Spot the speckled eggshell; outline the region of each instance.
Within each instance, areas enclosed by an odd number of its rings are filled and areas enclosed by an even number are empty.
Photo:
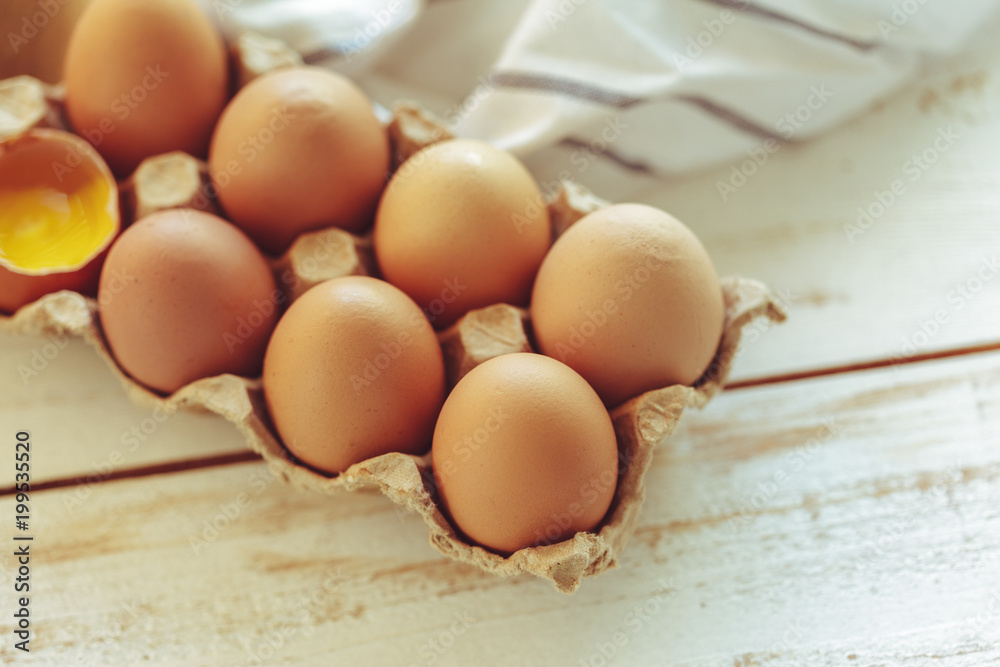
[[[432,454],[435,483],[445,511],[468,539],[504,555],[525,547],[555,543],[597,527],[609,508],[618,480],[618,449],[610,416],[594,390],[572,369],[550,358],[528,352],[498,356],[476,367],[456,385],[443,407],[435,429]]]
[[[389,170],[389,146],[387,133],[374,115],[371,101],[353,82],[338,74],[317,68],[299,67],[275,71],[253,80],[238,93],[224,111],[212,140],[209,162],[218,197],[229,218],[248,233],[265,251],[279,255],[300,233],[333,225],[354,232],[370,225]]]
[[[513,155],[482,142],[462,139],[433,144],[410,157],[393,176],[379,206],[374,233],[375,255],[385,278],[405,291],[425,310],[436,328],[447,327],[469,310],[499,303],[527,305],[534,276],[551,242],[548,213],[533,177]]]
[[[100,321],[110,348],[119,365],[137,381],[167,395],[195,380],[225,373],[252,377],[260,374],[264,352],[283,300],[264,256],[240,230],[215,215],[187,209],[172,209],[149,215],[126,229],[112,247],[102,270],[98,297]]]
[[[608,406],[615,406],[643,392],[675,384],[692,385],[702,376],[717,350],[724,322],[724,306],[721,288],[713,264],[702,244],[685,225],[659,209],[639,204],[618,204],[589,214],[570,227],[553,246],[540,269],[533,291],[531,315],[536,342],[542,352],[571,366],[593,386]]]
[[[93,144],[119,177],[128,174],[146,157],[177,150],[204,158],[215,123],[227,101],[229,89],[229,63],[223,39],[194,0],[92,0],[72,33],[65,58],[66,112],[74,130]]]
[[[263,378],[266,400],[273,422],[286,448],[302,462],[332,475],[343,471],[353,464],[389,452],[420,454],[429,448],[434,424],[445,395],[445,375],[442,354],[432,327],[413,301],[392,285],[371,277],[355,276],[331,279],[313,287],[295,301],[279,322],[266,353]]]

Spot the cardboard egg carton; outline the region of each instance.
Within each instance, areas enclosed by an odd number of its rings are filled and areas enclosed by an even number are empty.
[[[197,380],[165,398],[134,381],[116,364],[100,328],[97,300],[67,291],[50,294],[10,316],[0,316],[0,331],[18,334],[79,336],[92,345],[113,371],[134,403],[170,414],[182,410],[209,411],[220,415],[241,431],[249,448],[261,455],[275,476],[301,489],[324,494],[373,488],[422,518],[428,526],[430,543],[446,556],[505,577],[527,572],[553,582],[558,591],[572,593],[584,578],[614,567],[635,526],[645,494],[644,479],[655,448],[673,432],[685,408],[704,406],[724,385],[740,342],[742,328],[759,317],[781,322],[786,316],[763,283],[740,278],[722,279],[726,313],[723,336],[711,365],[696,386],[669,386],[637,396],[611,412],[619,447],[619,479],[611,507],[600,528],[558,543],[522,549],[505,558],[464,540],[438,507],[430,454],[419,457],[393,452],[358,463],[333,478],[299,463],[279,442],[268,416],[260,380],[224,375]],[[332,228],[301,235],[284,255],[270,262],[288,304],[318,282],[345,275],[377,275],[370,239]],[[204,163],[180,152],[147,159],[120,187],[126,222],[162,209],[191,207],[218,213]],[[505,353],[532,351],[526,310],[501,303],[470,312],[439,335],[450,387],[478,364]],[[61,91],[24,76],[0,84],[0,138],[14,136],[36,126],[61,127]],[[415,103],[398,104],[388,125],[395,167],[424,146],[452,137],[450,132]],[[244,83],[269,69],[299,64],[298,55],[274,41],[251,35],[242,37],[234,47],[239,81]],[[548,204],[555,237],[587,213],[609,205],[576,183],[564,182]]]

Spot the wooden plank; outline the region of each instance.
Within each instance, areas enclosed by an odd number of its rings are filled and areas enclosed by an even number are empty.
[[[485,656],[502,656],[508,664],[597,665],[909,664],[986,665],[1000,656],[1000,651],[1000,552],[1000,352],[962,357],[738,390],[723,395],[703,412],[689,415],[653,461],[644,516],[617,570],[586,582],[574,597],[559,596],[547,583],[525,577],[503,580],[446,560],[427,546],[424,526],[375,493],[326,497],[303,493],[271,481],[262,462],[37,492],[32,503],[33,657],[41,664],[222,664],[475,664]],[[11,637],[10,611],[0,611],[0,636]],[[9,586],[14,558],[5,550],[0,559]],[[0,643],[0,661],[14,662],[11,641]],[[12,517],[13,500],[0,498],[0,517]]]
[[[122,387],[92,349],[78,340],[38,337],[16,337],[0,334],[0,419],[4,437],[12,437],[18,428],[30,430],[35,438],[47,445],[38,448],[33,457],[33,479],[37,482],[63,479],[95,481],[125,470],[182,460],[188,460],[247,451],[243,439],[231,425],[214,415],[185,413],[170,416],[134,406],[125,397]],[[0,466],[0,488],[10,488],[14,480],[13,466]]]

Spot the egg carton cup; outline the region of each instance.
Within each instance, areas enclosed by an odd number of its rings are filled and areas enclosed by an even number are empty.
[[[611,411],[619,449],[619,475],[612,505],[599,528],[557,543],[521,549],[505,557],[466,541],[439,508],[430,453],[420,456],[391,453],[365,460],[332,477],[298,462],[279,441],[268,415],[260,379],[223,375],[197,380],[165,398],[133,380],[114,360],[100,326],[97,300],[68,290],[50,294],[8,316],[0,315],[0,333],[80,337],[97,350],[135,404],[169,414],[187,410],[216,413],[235,425],[251,450],[261,455],[274,476],[301,489],[324,494],[374,488],[405,509],[419,514],[428,526],[430,545],[449,557],[504,577],[527,572],[550,581],[559,592],[574,593],[583,579],[618,565],[618,558],[634,530],[645,495],[644,478],[655,448],[672,433],[686,407],[701,408],[723,388],[739,346],[743,328],[759,317],[782,322],[786,315],[765,285],[754,280],[734,277],[721,279],[726,312],[723,335],[713,361],[695,386],[674,385],[643,393]],[[377,275],[370,236],[360,237],[334,227],[301,235],[283,256],[269,260],[287,305],[312,286],[327,279],[349,275]],[[120,187],[124,223],[166,208],[194,208],[218,214],[205,163],[180,152],[147,159]],[[503,354],[531,351],[529,312],[504,303],[472,311],[438,335],[450,387],[481,362]],[[0,82],[0,142],[35,127],[65,128],[61,90],[25,76]],[[438,121],[414,103],[398,103],[387,126],[392,146],[394,168],[419,149],[454,136]],[[301,64],[299,57],[280,43],[251,34],[242,36],[233,47],[237,78],[242,84],[271,69]],[[578,184],[566,180],[547,203],[555,237],[582,217],[609,204]]]

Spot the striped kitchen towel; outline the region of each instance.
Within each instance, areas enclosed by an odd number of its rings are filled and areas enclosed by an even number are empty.
[[[958,52],[977,29],[987,29],[1000,0],[528,0],[232,0],[202,0],[230,33],[246,27],[281,37],[304,53],[308,62],[349,72],[380,102],[415,98],[447,119],[459,135],[483,138],[525,157],[556,145],[605,143],[606,154],[632,170],[667,174],[699,169],[789,141],[805,140],[859,114],[918,75],[925,57]]]

